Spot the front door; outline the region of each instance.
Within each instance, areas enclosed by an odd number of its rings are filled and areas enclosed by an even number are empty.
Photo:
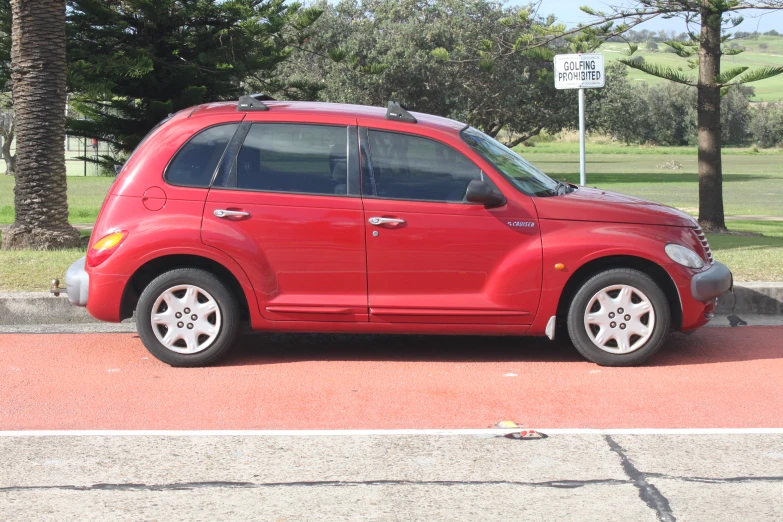
[[[290,321],[367,321],[366,263],[364,237],[365,228],[359,186],[358,150],[355,126],[252,122],[243,124],[246,134],[241,146],[229,152],[207,197],[202,227],[202,241],[231,255],[243,268],[252,282],[262,315],[269,320]]]
[[[539,229],[533,202],[519,197],[500,208],[490,209],[464,201],[467,184],[474,179],[492,180],[478,166],[455,148],[426,137],[381,130],[362,130],[362,169],[371,178],[365,189],[364,203],[365,211],[370,320],[374,322],[492,324],[529,325],[537,309],[541,288],[542,255]]]

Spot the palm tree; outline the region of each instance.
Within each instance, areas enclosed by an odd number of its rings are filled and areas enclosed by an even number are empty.
[[[16,153],[15,223],[2,234],[2,249],[32,248],[41,250],[78,247],[80,242],[79,234],[68,222],[67,189],[64,143],[65,138],[66,74],[66,0],[11,0],[12,26],[11,74],[17,145]]]

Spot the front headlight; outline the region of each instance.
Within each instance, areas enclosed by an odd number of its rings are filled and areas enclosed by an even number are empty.
[[[704,262],[700,256],[689,248],[675,244],[667,244],[665,248],[666,254],[675,262],[679,264],[690,268],[697,269],[703,268],[705,266]]]

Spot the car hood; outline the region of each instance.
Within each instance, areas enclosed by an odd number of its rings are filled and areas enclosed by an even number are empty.
[[[697,226],[696,220],[687,214],[674,208],[635,197],[603,190],[584,187],[570,193],[558,196],[534,198],[535,203],[540,219],[608,222],[693,227]]]

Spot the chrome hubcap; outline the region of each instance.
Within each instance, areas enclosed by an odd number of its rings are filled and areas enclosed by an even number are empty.
[[[208,348],[215,340],[220,332],[221,324],[221,311],[213,297],[203,289],[193,285],[179,285],[168,289],[159,296],[152,309],[151,318],[152,328],[159,342],[168,349],[181,354],[192,354],[200,352]]]
[[[655,314],[652,304],[645,294],[630,285],[612,285],[601,290],[594,295],[588,303],[584,317],[584,323],[587,334],[593,343],[602,350],[614,354],[624,354],[632,352],[642,347],[650,339],[655,327]]]

